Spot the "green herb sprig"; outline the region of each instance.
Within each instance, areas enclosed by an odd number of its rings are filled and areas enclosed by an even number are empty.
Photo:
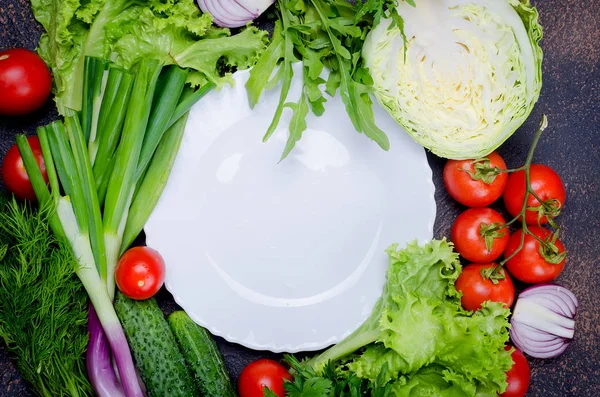
[[[277,7],[278,18],[270,45],[261,56],[250,73],[250,77],[246,85],[251,107],[257,104],[262,93],[280,83],[280,98],[273,119],[262,140],[267,141],[278,127],[285,107],[292,111],[288,140],[280,160],[287,158],[307,127],[306,118],[310,110],[317,116],[324,114],[325,93],[332,97],[339,93],[355,129],[377,143],[383,150],[389,150],[390,145],[387,136],[375,123],[371,95],[373,82],[361,59],[361,51],[368,32],[376,25],[383,16],[392,15],[396,24],[402,27],[404,22],[394,10],[396,4],[395,0],[370,0],[353,4],[343,0],[278,0]],[[294,72],[293,65],[296,61],[302,63],[302,86],[300,97],[295,102],[288,99]],[[326,81],[321,77],[325,68],[329,71]]]
[[[87,343],[87,295],[76,275],[77,262],[68,243],[51,232],[48,223],[49,205],[37,211],[13,201],[8,201],[0,195],[0,335],[24,379],[31,384],[39,396],[87,396],[93,393],[86,375],[85,354]]]

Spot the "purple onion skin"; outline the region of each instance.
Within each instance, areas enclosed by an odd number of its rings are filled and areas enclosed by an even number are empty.
[[[250,10],[238,0],[197,0],[198,3],[203,12],[207,12],[211,14],[213,18],[213,22],[217,25],[221,27],[233,28],[242,27],[258,17],[264,10],[257,5],[256,10]],[[239,14],[240,10],[242,13],[247,12],[248,14],[247,18],[243,17]],[[272,5],[276,0],[268,0],[268,6]],[[236,8],[236,13],[231,9],[229,14],[228,8]]]
[[[138,376],[133,363],[133,359],[123,330],[119,322],[104,327],[104,331],[110,346],[116,364],[123,389],[126,397],[143,397],[144,395]]]
[[[511,322],[511,326],[510,335],[514,345],[520,350],[533,357],[543,359],[556,357],[564,353],[571,343],[573,339],[563,337],[544,331],[536,329],[528,325],[522,323],[513,315]],[[545,307],[559,316],[562,316],[574,321],[577,311],[578,305],[578,301],[576,297],[570,290],[557,284],[539,284],[530,287],[522,291],[517,302],[522,299],[529,300]]]
[[[121,385],[117,379],[111,360],[111,356],[108,341],[93,306],[90,303],[88,311],[88,323],[89,341],[86,356],[86,364],[89,378],[95,393],[99,397],[126,397]]]

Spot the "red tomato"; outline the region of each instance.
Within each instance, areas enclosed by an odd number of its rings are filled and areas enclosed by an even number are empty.
[[[523,353],[515,348],[515,350],[510,354],[514,364],[507,373],[507,381],[508,385],[506,391],[499,396],[503,397],[523,397],[525,396],[529,386],[531,377],[529,364]],[[512,346],[506,346],[505,350],[510,350]]]
[[[526,233],[524,239],[524,243],[523,248],[512,257],[506,264],[508,271],[514,278],[527,283],[541,283],[553,281],[564,269],[566,259],[562,259],[559,263],[554,264],[547,261],[540,251],[540,242],[532,236]],[[519,248],[523,231],[521,229],[511,235],[505,253],[505,259],[511,255]],[[536,226],[529,226],[528,228],[531,233],[543,240],[549,239],[552,233],[547,229]],[[564,253],[565,249],[561,241],[557,239],[555,244],[558,249],[558,254]],[[550,249],[546,249],[546,254],[551,258],[557,256]]]
[[[24,49],[12,49],[0,52],[0,97],[0,115],[5,115],[14,116],[28,114],[40,108],[46,101],[50,93],[52,84],[51,76],[47,66],[41,58],[34,52]]]
[[[263,397],[265,387],[269,387],[278,397],[285,397],[284,380],[293,380],[287,369],[277,362],[272,360],[265,359],[261,359],[247,365],[243,370],[238,381],[238,390],[241,397]]]
[[[496,284],[491,280],[483,277],[481,273],[482,269],[490,269],[496,266],[495,262],[487,264],[472,264],[465,267],[456,282],[456,287],[463,295],[461,299],[462,306],[465,310],[474,311],[480,309],[483,302],[488,301],[504,303],[505,307],[511,307],[514,300],[515,291],[514,286],[510,277],[504,269],[500,269],[499,272],[504,275],[504,279],[498,280]]]
[[[445,188],[453,199],[466,206],[473,207],[484,207],[490,205],[500,197],[506,185],[508,176],[507,173],[501,173],[495,176],[491,175],[486,175],[486,170],[497,168],[504,170],[506,169],[506,165],[500,154],[493,152],[487,156],[488,160],[483,162],[472,160],[448,160],[443,171],[443,177]],[[474,179],[468,172],[476,173],[477,169],[481,169],[479,179]]]
[[[36,196],[27,173],[16,143],[8,151],[2,163],[2,167],[1,172],[2,176],[2,180],[7,189],[13,193],[18,199],[36,201]],[[39,140],[37,137],[27,137],[28,141],[46,183],[48,183],[48,178]]]
[[[494,231],[489,230],[491,224],[500,226],[505,224],[503,217],[497,212],[489,208],[473,208],[467,210],[458,216],[453,225],[451,233],[452,240],[458,253],[471,262],[482,263],[491,262],[497,259],[504,251],[508,243],[509,237],[508,229],[504,227],[498,230]]]
[[[125,252],[118,262],[115,272],[115,280],[120,291],[129,298],[137,300],[144,300],[150,298],[155,295],[162,286],[164,282],[165,272],[165,265],[162,257],[157,251],[147,247],[134,247]]]
[[[549,167],[539,164],[532,164],[530,170],[530,184],[534,192],[545,202],[555,199],[557,207],[561,209],[565,202],[566,196],[565,188],[561,179],[557,173]],[[525,171],[517,171],[509,176],[507,185],[503,195],[504,202],[507,210],[512,216],[517,216],[521,211],[525,199],[526,183]],[[538,225],[538,211],[526,210],[526,220],[527,224]],[[533,195],[529,194],[527,201],[527,207],[540,207],[540,202]],[[544,224],[548,222],[547,216],[541,218],[540,224]]]

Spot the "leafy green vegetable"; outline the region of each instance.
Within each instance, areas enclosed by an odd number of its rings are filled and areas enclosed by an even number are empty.
[[[542,34],[537,11],[528,0],[473,1],[456,3],[451,1],[418,0],[415,7],[401,1],[390,13],[380,18],[380,22],[368,35],[362,50],[364,61],[370,72],[378,101],[415,140],[439,156],[457,159],[480,158],[495,150],[526,120],[539,96],[542,84],[541,66],[543,54],[539,44]]]
[[[188,82],[195,86],[203,85],[208,82],[221,83],[223,75],[238,68],[247,68],[253,64],[266,45],[266,32],[252,27],[245,28],[240,34],[232,36],[229,30],[213,27],[210,14],[202,14],[194,0],[92,0],[85,2],[74,0],[63,1],[55,0],[32,0],[32,7],[36,18],[46,30],[39,43],[39,53],[52,69],[55,79],[55,95],[59,113],[67,115],[67,109],[81,110],[86,56],[108,59],[116,65],[129,69],[143,59],[156,59],[163,65],[175,64],[192,70],[188,77]]]
[[[460,302],[460,295],[454,284],[462,269],[451,244],[443,240],[434,240],[421,246],[414,242],[401,249],[394,245],[387,250],[390,260],[385,288],[371,315],[355,332],[338,344],[302,364],[291,361],[298,373],[293,384],[286,388],[300,390],[314,384],[324,390],[329,381],[336,392],[330,395],[325,391],[315,396],[339,395],[342,391],[361,396],[367,390],[384,395],[390,392],[397,396],[427,395],[452,396],[494,396],[506,389],[506,372],[512,365],[510,354],[503,349],[508,339],[508,310],[497,303],[486,303],[482,309],[474,313],[464,311]]]
[[[68,242],[52,234],[48,226],[49,206],[37,212],[26,206],[22,206],[13,201],[8,202],[4,196],[0,196],[0,336],[6,344],[11,355],[15,358],[20,373],[39,396],[85,396],[93,394],[86,376],[85,356],[87,341],[87,296],[75,274],[78,264],[73,255]]]
[[[369,2],[368,6],[353,5],[343,0],[297,0],[285,1],[281,0],[277,3],[279,18],[270,44],[252,70],[246,86],[251,106],[256,105],[262,92],[281,82],[280,100],[272,122],[265,135],[264,140],[268,140],[279,124],[284,108],[290,108],[293,114],[287,143],[282,156],[282,160],[289,154],[306,129],[306,118],[309,106],[314,114],[318,116],[324,113],[326,99],[323,95],[321,87],[325,83],[325,91],[332,97],[338,90],[353,125],[357,131],[364,134],[385,150],[389,150],[389,139],[375,124],[370,95],[372,81],[362,63],[360,53],[365,36],[373,25],[373,13],[379,15],[387,2],[381,1]],[[287,99],[294,74],[292,64],[301,60],[303,67],[303,82],[302,93],[295,104]],[[329,74],[326,82],[321,76],[326,67]]]

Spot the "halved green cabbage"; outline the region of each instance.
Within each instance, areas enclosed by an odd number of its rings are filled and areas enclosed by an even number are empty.
[[[475,158],[485,156],[502,144],[527,118],[539,96],[542,84],[541,66],[543,55],[539,42],[542,37],[542,28],[538,21],[538,13],[528,0],[417,0],[415,8],[400,0],[397,11],[403,21],[407,45],[405,54],[403,33],[390,17],[383,19],[368,35],[362,53],[374,81],[375,94],[379,102],[416,141],[441,157],[457,159]]]

